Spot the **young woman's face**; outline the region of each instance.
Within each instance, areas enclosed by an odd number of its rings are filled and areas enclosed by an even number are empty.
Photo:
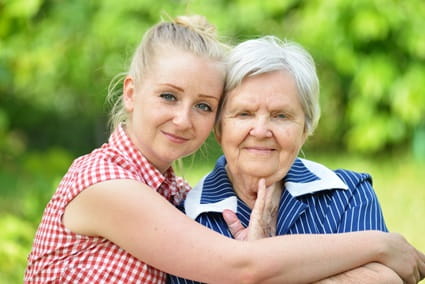
[[[222,128],[221,135],[218,139],[228,162],[228,169],[233,176],[240,175],[269,178],[274,182],[282,179],[286,174],[304,143],[306,135],[304,129],[305,120],[303,109],[298,98],[297,89],[294,79],[288,72],[280,71],[275,71],[263,74],[245,78],[240,85],[230,92],[223,110],[221,124]]]
[[[176,49],[167,49],[159,54],[154,64],[138,86],[132,78],[127,78],[124,85],[124,105],[129,114],[129,121],[127,127],[127,131],[133,142],[149,161],[155,165],[160,171],[166,170],[175,160],[188,155],[197,150],[209,135],[213,126],[220,98],[223,92],[224,78],[224,69],[222,65],[209,59]]]

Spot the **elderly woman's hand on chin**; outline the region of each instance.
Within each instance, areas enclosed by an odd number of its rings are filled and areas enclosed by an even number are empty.
[[[270,186],[266,187],[265,183],[265,179],[259,179],[257,197],[251,215],[248,228],[244,228],[237,216],[233,211],[227,209],[223,211],[223,216],[234,238],[238,240],[255,240],[273,236],[275,236],[276,232],[277,215],[281,191],[280,183],[276,183]]]

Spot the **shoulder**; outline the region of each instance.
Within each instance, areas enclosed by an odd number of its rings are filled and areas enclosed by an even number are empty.
[[[362,184],[366,183],[372,185],[372,177],[370,174],[361,172],[357,172],[352,170],[344,169],[339,169],[335,170],[335,172],[347,185],[347,186],[351,188],[355,188]]]
[[[122,154],[118,151],[112,148],[103,147],[93,151],[93,152],[87,155],[80,161],[79,165],[80,169],[87,174],[99,174],[96,172],[101,171],[105,175],[111,175],[112,177],[124,175],[126,177],[128,177],[129,173],[134,172],[136,167],[136,166],[132,164],[126,156]]]
[[[96,149],[90,153],[80,157],[74,161],[63,180],[64,184],[63,185],[71,191],[74,196],[83,190],[97,183],[118,179],[127,179],[140,180],[133,166],[126,160],[124,156],[117,151],[108,147],[103,146]]]

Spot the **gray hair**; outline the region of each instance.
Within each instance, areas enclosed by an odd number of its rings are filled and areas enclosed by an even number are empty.
[[[217,134],[221,134],[221,116],[222,110],[227,100],[227,94],[241,84],[244,78],[269,72],[283,70],[287,71],[294,77],[297,87],[300,100],[305,116],[305,130],[308,135],[312,135],[318,123],[320,116],[319,93],[319,82],[313,58],[304,48],[295,42],[283,41],[274,36],[265,36],[257,39],[248,40],[239,44],[233,48],[228,57],[227,63],[225,93],[216,121],[215,130]]]

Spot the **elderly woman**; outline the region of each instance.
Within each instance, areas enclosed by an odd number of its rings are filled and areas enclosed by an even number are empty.
[[[297,157],[308,136],[312,134],[318,122],[320,114],[319,101],[319,85],[313,59],[304,49],[295,43],[283,42],[271,36],[261,38],[247,41],[236,46],[230,55],[226,87],[226,95],[217,118],[215,130],[216,138],[222,147],[224,155],[219,158],[213,171],[204,177],[201,181],[188,195],[184,205],[184,210],[186,214],[200,223],[228,237],[239,232],[230,230],[222,213],[228,210],[235,211],[243,226],[248,227],[259,188],[259,181],[264,179],[271,198],[270,228],[266,228],[269,235],[338,233],[363,230],[387,230],[378,201],[371,184],[371,176],[346,170],[333,171],[318,163]],[[343,283],[344,277],[365,281],[365,271],[372,272],[377,271],[370,283],[403,283],[393,271],[378,263],[370,263],[335,277]],[[169,283],[192,283],[190,281],[170,276]],[[227,221],[231,221],[231,214]]]

